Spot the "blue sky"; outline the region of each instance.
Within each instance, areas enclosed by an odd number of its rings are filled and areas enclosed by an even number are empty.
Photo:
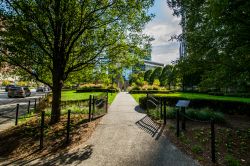
[[[155,17],[145,26],[144,33],[145,33],[151,36],[155,39],[152,43],[152,61],[158,62],[166,64],[170,64],[172,60],[176,60],[179,56],[179,45],[180,44],[175,41],[169,41],[172,35],[181,33],[181,28],[179,24],[180,18],[178,18],[172,15],[172,11],[171,10],[168,6],[166,2],[166,0],[155,0],[155,4],[154,5],[149,11],[151,13],[155,14]]]

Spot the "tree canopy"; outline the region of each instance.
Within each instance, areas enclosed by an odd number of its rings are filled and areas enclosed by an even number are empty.
[[[52,124],[60,120],[60,111],[61,89],[64,83],[69,77],[73,73],[80,71],[89,66],[93,65],[103,59],[116,59],[125,55],[131,59],[140,56],[144,56],[146,51],[150,46],[149,42],[150,38],[142,33],[142,29],[152,16],[147,14],[147,9],[153,5],[153,1],[149,0],[140,1],[130,0],[129,1],[119,0],[114,1],[102,0],[91,1],[87,0],[5,0],[1,0],[0,15],[1,20],[5,28],[0,32],[1,40],[1,59],[7,62],[11,65],[17,66],[37,80],[51,87],[53,94],[53,98],[51,120]]]
[[[184,84],[188,85],[189,84],[198,85],[205,88],[214,88],[224,90],[229,89],[237,91],[250,91],[250,36],[249,32],[250,26],[250,1],[242,0],[234,1],[236,0],[224,0],[220,1],[216,0],[184,0],[180,1],[176,0],[167,0],[168,4],[173,10],[175,16],[182,16],[181,24],[183,29],[183,33],[175,37],[179,40],[185,41],[186,49],[186,57],[179,60],[179,68],[183,74]]]

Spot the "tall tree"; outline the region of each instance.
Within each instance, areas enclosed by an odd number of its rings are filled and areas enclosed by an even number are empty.
[[[149,83],[152,85],[154,81],[154,80],[159,79],[159,78],[161,75],[162,71],[162,67],[156,67],[153,71],[151,75],[150,76]]]
[[[106,0],[96,0],[96,1],[82,0],[1,0],[0,9],[0,17],[4,25],[4,30],[0,32],[1,40],[1,48],[8,49],[7,53],[2,49],[2,59],[10,64],[18,67],[31,75],[37,80],[49,86],[53,92],[53,98],[51,118],[51,123],[57,123],[60,119],[60,113],[61,91],[64,82],[70,75],[98,62],[100,58],[106,55],[107,50],[115,50],[119,47],[125,47],[135,54],[132,55],[137,57],[136,50],[144,50],[143,45],[148,43],[148,38],[141,33],[143,26],[152,18],[147,13],[147,9],[153,5],[153,0],[138,1],[132,0],[127,1],[121,0],[112,1]]]
[[[184,16],[181,23],[184,29],[183,34],[179,35],[180,38],[185,37],[187,48],[187,57],[180,60],[180,62],[184,72],[183,72],[185,80],[190,77],[188,82],[195,79],[195,84],[209,89],[214,88],[223,90],[230,89],[241,91],[250,91],[250,43],[250,38],[249,34],[250,24],[250,1],[242,0],[220,0],[222,1],[214,0],[184,0],[180,1],[176,0],[167,0],[168,4],[173,10],[175,15],[180,16]],[[193,79],[191,77],[195,76],[199,75],[197,78]],[[185,84],[191,84],[186,82]]]
[[[154,70],[147,70],[144,74],[144,81],[150,82],[150,77],[153,71]]]

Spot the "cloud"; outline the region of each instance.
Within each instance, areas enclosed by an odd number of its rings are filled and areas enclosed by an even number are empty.
[[[169,41],[173,35],[182,33],[181,32],[181,28],[179,24],[180,20],[180,18],[178,18],[172,15],[172,12],[165,1],[156,1],[155,4],[150,11],[156,15],[151,22],[149,22],[146,26],[144,30],[144,33],[149,35],[153,37],[155,40],[151,43],[152,45],[152,60],[158,62],[166,64],[168,64],[172,61],[177,59],[179,54],[178,52],[179,48],[179,44],[177,42]]]

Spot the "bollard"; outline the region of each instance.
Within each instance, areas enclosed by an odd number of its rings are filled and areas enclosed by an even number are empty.
[[[70,141],[69,137],[70,133],[70,116],[71,110],[68,110],[68,114],[67,125],[67,132],[66,143],[69,143]]]
[[[162,102],[163,104],[163,100],[164,99],[160,98],[160,120],[161,118],[162,120],[163,114],[162,110],[163,112],[162,108],[163,106]]]
[[[215,120],[211,119],[211,150],[212,162],[215,163],[216,162],[215,151],[215,132],[214,125],[214,121]]]
[[[177,131],[176,132],[177,137],[179,137],[179,109],[177,109],[176,120],[177,118],[176,123],[177,121],[176,127]]]
[[[36,111],[36,100],[35,98],[34,110]]]
[[[146,92],[146,112],[148,115],[148,92]]]
[[[29,115],[30,112],[30,100],[28,103],[28,106],[27,111]]]
[[[16,118],[15,125],[18,125],[18,118],[19,108],[19,104],[17,104],[16,109]]]
[[[185,107],[181,107],[181,111],[182,115],[181,113],[182,117],[182,130],[186,130],[186,124],[185,111]]]
[[[40,149],[44,148],[43,147],[43,143],[44,129],[44,122],[45,112],[44,111],[40,112],[42,113],[41,116],[41,120],[40,133]]]
[[[164,106],[164,124],[166,124],[166,99],[163,100],[164,104],[163,102]]]
[[[108,111],[108,92],[107,90],[106,101],[106,114]]]
[[[90,95],[89,98],[89,123],[91,120],[91,113],[92,99],[92,95]]]
[[[93,96],[92,107],[93,107],[92,112],[92,120],[94,115],[95,109],[95,96]]]

